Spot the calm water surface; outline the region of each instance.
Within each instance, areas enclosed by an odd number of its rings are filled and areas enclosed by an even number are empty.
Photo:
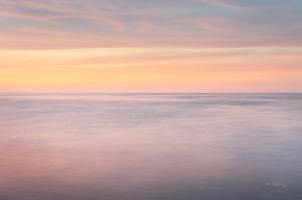
[[[298,94],[140,94],[108,95],[2,95],[0,97],[0,200],[219,200],[223,199],[232,200],[289,200],[302,199],[302,95]]]

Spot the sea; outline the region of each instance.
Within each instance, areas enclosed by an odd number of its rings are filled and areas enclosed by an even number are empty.
[[[0,97],[0,200],[302,200],[302,94],[154,94],[11,94],[2,93]]]

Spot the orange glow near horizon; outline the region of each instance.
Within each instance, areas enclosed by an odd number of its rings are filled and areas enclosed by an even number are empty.
[[[302,71],[299,67],[302,63],[300,57],[301,51],[286,49],[255,48],[245,49],[221,49],[173,48],[103,48],[98,49],[76,49],[54,50],[0,50],[0,91],[5,92],[302,92]]]

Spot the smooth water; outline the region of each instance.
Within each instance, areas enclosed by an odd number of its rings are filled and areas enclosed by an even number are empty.
[[[302,199],[302,94],[153,94],[79,95],[2,95],[0,97],[0,200],[211,200],[287,200]]]

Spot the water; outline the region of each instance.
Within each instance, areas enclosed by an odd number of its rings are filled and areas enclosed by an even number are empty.
[[[153,94],[79,95],[6,95],[2,94],[0,100],[0,200],[146,200],[219,200],[223,199],[240,200],[253,200],[257,199],[286,200],[302,199],[302,94]]]

